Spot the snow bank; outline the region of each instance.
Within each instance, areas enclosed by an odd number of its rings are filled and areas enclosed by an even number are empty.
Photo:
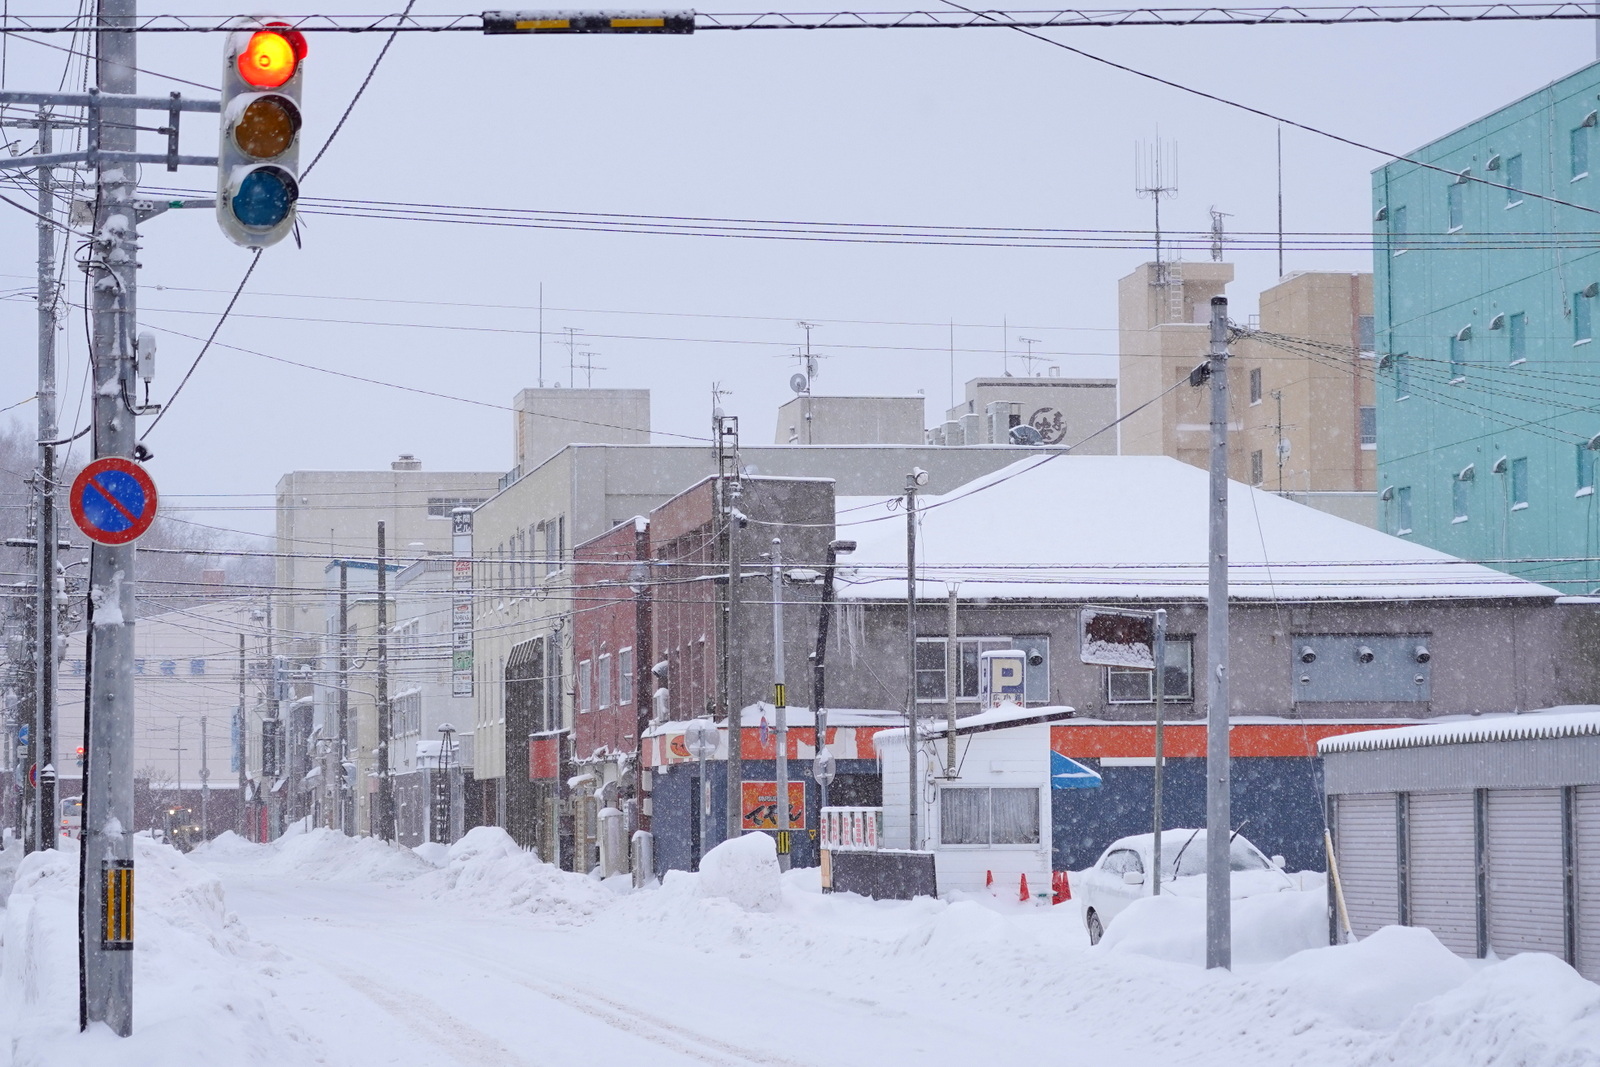
[[[1370,1029],[1393,1029],[1419,1004],[1453,990],[1471,978],[1472,967],[1441,944],[1431,931],[1421,927],[1386,927],[1359,942],[1338,946],[1324,946],[1295,954],[1272,967],[1261,976],[1261,982],[1289,989],[1349,1025]]]
[[[702,858],[696,880],[700,895],[728,900],[748,910],[774,912],[783,900],[781,875],[774,839],[765,833],[751,833],[721,843],[713,848]]]
[[[434,868],[409,849],[368,837],[351,838],[338,831],[319,828],[281,838],[265,846],[256,846],[260,851],[254,861],[258,872],[292,880],[397,883],[410,880]]]
[[[1259,966],[1275,963],[1304,950],[1327,944],[1326,894],[1321,891],[1287,891],[1236,898],[1232,902],[1232,956],[1235,968]],[[1206,959],[1205,901],[1199,897],[1166,893],[1160,896],[1140,898],[1119,914],[1107,929],[1101,945],[1106,951],[1134,953],[1159,959],[1203,967]]]
[[[584,922],[616,895],[614,890],[590,878],[562,870],[539,859],[535,852],[522,849],[502,828],[477,826],[448,848],[442,867],[429,871],[413,883],[415,890],[428,898],[464,900],[499,910],[535,914],[559,924]]]
[[[11,1052],[10,1062],[37,1067],[64,1067],[219,1063],[262,1066],[312,1062],[303,1030],[274,1010],[264,983],[280,963],[279,953],[250,941],[236,918],[226,910],[219,880],[171,848],[136,837],[137,945],[133,958],[136,995],[134,1036],[120,1040],[99,1026],[84,1034],[78,1033],[77,942],[78,859],[76,842],[66,841],[61,849],[27,855],[17,867],[15,884],[0,913],[0,1046]]]

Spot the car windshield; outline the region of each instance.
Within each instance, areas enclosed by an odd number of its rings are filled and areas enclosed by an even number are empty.
[[[1169,861],[1164,855],[1162,864],[1164,876],[1169,878],[1201,875],[1205,873],[1206,859],[1205,834],[1197,834],[1185,847],[1180,841],[1179,849],[1174,849],[1174,857]],[[1239,837],[1235,837],[1230,844],[1229,857],[1231,871],[1238,872],[1269,870],[1273,869],[1269,861],[1250,843]]]

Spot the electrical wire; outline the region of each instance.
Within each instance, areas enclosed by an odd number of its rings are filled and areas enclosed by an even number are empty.
[[[232,312],[249,279],[260,262],[262,249],[256,248],[250,263],[233,294],[192,363],[161,409],[139,437],[140,441],[145,440],[171,409],[172,405],[214,343],[218,333]]]

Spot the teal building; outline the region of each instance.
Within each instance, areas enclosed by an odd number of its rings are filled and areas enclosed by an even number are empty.
[[[1600,444],[1600,345],[1594,343],[1600,297],[1600,64],[1590,65],[1413,152],[1414,162],[1393,162],[1373,172],[1375,351],[1347,355],[1375,366],[1380,526],[1392,533],[1577,594],[1600,589],[1600,505],[1594,492]]]

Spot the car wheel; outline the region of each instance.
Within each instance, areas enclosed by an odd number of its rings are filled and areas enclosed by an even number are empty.
[[[1086,916],[1086,923],[1090,944],[1097,945],[1102,939],[1104,932],[1100,919],[1095,911],[1089,910]]]

